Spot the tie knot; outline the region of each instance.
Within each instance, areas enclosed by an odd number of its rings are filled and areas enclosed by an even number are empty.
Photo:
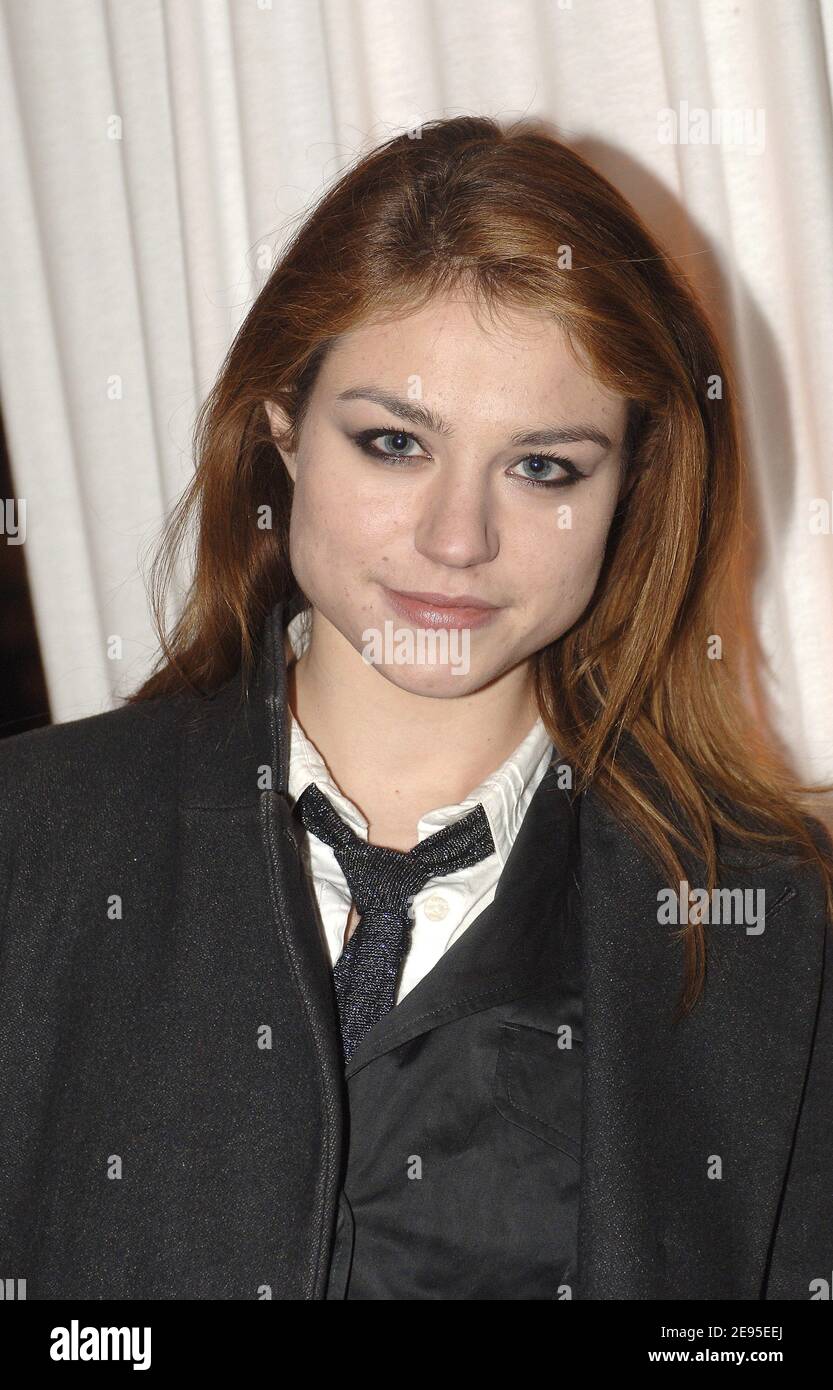
[[[316,784],[311,783],[297,800],[296,809],[305,827],[332,848],[345,877],[358,911],[362,915],[373,908],[401,913],[431,878],[447,875],[479,862],[494,852],[494,842],[482,804],[458,821],[429,836],[407,852],[370,844],[362,839],[348,826]]]

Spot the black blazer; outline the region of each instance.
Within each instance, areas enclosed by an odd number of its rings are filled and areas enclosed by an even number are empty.
[[[28,1298],[323,1299],[326,1295],[343,1160],[344,1077],[337,1044],[332,986],[286,792],[288,747],[282,607],[267,620],[256,678],[245,701],[237,677],[206,701],[178,695],[19,735],[0,744],[0,1267],[5,1278],[26,1279]],[[765,932],[749,936],[741,926],[712,926],[706,996],[683,1024],[671,1020],[683,978],[682,949],[657,922],[658,871],[590,791],[581,798],[579,877],[584,987],[582,1142],[578,1244],[580,1297],[590,1299],[811,1299],[833,1270],[833,968],[822,886],[814,872],[736,849],[737,868],[726,885],[766,890]],[[722,1178],[707,1176],[715,1155],[722,1161]]]

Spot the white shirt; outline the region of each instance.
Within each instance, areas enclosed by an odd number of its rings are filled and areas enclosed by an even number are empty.
[[[418,841],[465,816],[481,802],[491,830],[496,851],[472,867],[430,880],[414,899],[411,935],[397,993],[397,1003],[433,968],[447,949],[493,900],[501,873],[530,802],[552,759],[553,745],[540,718],[508,759],[457,805],[442,806],[425,814],[418,823]],[[309,831],[304,836],[306,864],[317,902],[323,934],[333,965],[341,953],[352,901],[347,881],[332,848]],[[288,790],[294,803],[310,783],[315,782],[344,820],[361,839],[368,840],[368,824],[357,808],[336,786],[320,754],[290,711],[291,731]],[[296,659],[302,655],[310,641],[308,609],[294,616],[286,630]]]

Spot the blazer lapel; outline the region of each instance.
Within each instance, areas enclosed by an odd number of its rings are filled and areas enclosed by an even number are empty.
[[[266,618],[258,661],[247,690],[237,675],[201,702],[189,701],[180,775],[180,863],[212,866],[213,874],[189,872],[191,888],[188,909],[193,917],[215,913],[219,873],[230,909],[241,896],[245,905],[237,920],[242,973],[275,970],[274,959],[261,953],[262,923],[272,920],[280,986],[288,1002],[275,998],[274,1007],[292,1035],[278,1037],[278,1044],[292,1060],[293,1094],[273,1096],[292,1134],[292,1108],[306,1110],[285,1153],[264,1152],[263,1162],[291,1172],[299,1190],[298,1241],[310,1235],[303,1253],[307,1268],[304,1298],[324,1298],[328,1268],[330,1241],[337,1207],[344,1123],[343,1066],[336,1025],[331,975],[318,932],[312,896],[299,855],[294,823],[286,793],[289,746],[289,720],[283,640],[287,606],[278,604]],[[304,1228],[300,1206],[311,1208],[310,1228]]]
[[[675,1025],[672,1016],[683,982],[683,947],[657,919],[658,889],[666,886],[653,864],[613,820],[591,790],[582,797],[580,814],[582,933],[584,956],[585,1060],[579,1238],[580,1297],[594,1299],[759,1299],[765,1286],[767,1264],[807,1066],[821,982],[823,936],[802,899],[802,880],[777,863],[756,864],[749,853],[726,886],[765,890],[766,915],[763,933],[749,934],[740,923],[707,925],[707,978],[704,995],[690,1016]]]
[[[283,628],[293,605],[277,604],[265,621],[259,656],[247,691],[236,676],[203,702],[191,716],[186,737],[180,781],[180,802],[187,812],[199,811],[204,859],[224,859],[225,839],[231,825],[245,827],[252,863],[265,864],[272,905],[282,937],[298,972],[299,985],[308,1001],[311,1020],[323,1047],[329,1083],[334,1064],[340,1072],[332,999],[331,973],[318,934],[313,901],[300,858],[297,827],[287,794],[290,735]],[[247,873],[249,866],[241,864],[240,871]]]

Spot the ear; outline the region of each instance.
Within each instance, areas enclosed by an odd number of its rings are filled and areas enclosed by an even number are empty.
[[[270,430],[293,483],[295,481],[297,464],[297,455],[288,451],[280,442],[288,435],[290,424],[289,419],[284,409],[273,401],[264,401],[264,406],[269,422]]]

